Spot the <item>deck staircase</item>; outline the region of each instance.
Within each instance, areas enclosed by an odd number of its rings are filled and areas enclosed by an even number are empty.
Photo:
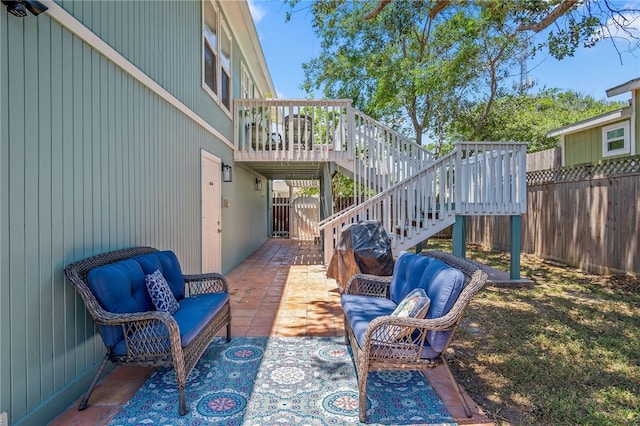
[[[427,150],[388,127],[351,107],[350,101],[268,100],[235,100],[237,119],[235,160],[245,163],[255,171],[271,179],[321,179],[323,174],[334,170],[354,178],[354,205],[322,220],[319,225],[324,237],[325,263],[329,262],[344,226],[362,220],[379,220],[390,234],[394,253],[413,247],[454,223],[457,216],[490,215],[523,215],[526,210],[526,142],[458,142],[451,153],[436,159]],[[257,110],[263,113],[263,129],[254,134],[256,128],[247,118]],[[300,118],[293,125],[291,117]]]

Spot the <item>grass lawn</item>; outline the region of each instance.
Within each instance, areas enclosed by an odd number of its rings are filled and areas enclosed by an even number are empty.
[[[523,254],[521,261],[522,276],[532,278],[536,283],[533,288],[501,288],[488,286],[473,299],[453,340],[448,357],[453,372],[464,388],[497,424],[535,425],[623,425],[640,424],[640,279],[636,276],[598,276],[560,265],[545,263],[534,256]],[[509,270],[509,255],[468,246],[467,257],[498,269]],[[430,239],[426,249],[451,250],[450,240]]]

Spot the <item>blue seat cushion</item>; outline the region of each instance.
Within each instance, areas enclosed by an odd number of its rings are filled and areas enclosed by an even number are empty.
[[[175,297],[179,301],[185,297],[185,283],[181,268],[176,255],[171,251],[159,251],[137,256],[130,258],[139,262],[145,275],[153,274],[158,269],[165,278]]]
[[[413,289],[421,287],[420,283],[424,271],[427,267],[431,258],[407,252],[401,252],[398,257],[394,266],[394,270],[389,289],[390,293],[390,298],[395,304],[399,304]]]
[[[129,313],[147,311],[154,309],[145,284],[145,275],[139,263],[134,260],[128,259],[95,268],[88,273],[87,280],[91,290],[102,307],[107,311],[114,313]],[[113,346],[124,338],[121,326],[101,326],[101,334],[107,347]]]
[[[367,327],[372,320],[380,316],[391,315],[397,306],[389,299],[374,297],[343,294],[341,298],[341,302],[345,315],[351,326],[355,337],[360,347],[364,347],[364,338]],[[438,357],[441,351],[434,351],[426,341],[422,349],[421,358],[434,359]],[[372,348],[372,352],[376,352],[376,348]]]
[[[364,336],[367,328],[370,322],[377,317],[391,315],[397,306],[394,302],[389,299],[377,297],[363,296],[344,294],[341,297],[341,303],[344,314],[348,321],[361,348],[364,343]]]
[[[193,340],[207,325],[223,307],[229,299],[228,293],[213,293],[211,294],[202,294],[197,296],[184,298],[179,302],[180,307],[173,316],[176,321],[180,331],[181,341],[181,347],[187,347]],[[123,338],[114,348],[113,354],[117,355],[124,355],[127,353],[126,344]],[[168,338],[168,332],[165,328],[164,333],[158,333],[160,338],[166,335],[166,347],[155,346],[157,351],[164,350],[168,352],[170,349],[170,344]]]

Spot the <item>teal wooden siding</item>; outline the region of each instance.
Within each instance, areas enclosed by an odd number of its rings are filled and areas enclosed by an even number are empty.
[[[233,131],[231,123],[227,117],[200,86],[202,81],[202,48],[201,3],[196,1],[150,1],[93,1],[89,2],[69,1],[59,2],[61,6],[132,63],[186,105],[205,119],[232,141]],[[234,55],[239,54],[239,50],[234,47]],[[239,73],[239,69],[234,68],[234,74]],[[234,86],[238,77],[234,76]]]
[[[137,245],[147,245],[176,251],[185,273],[199,272],[201,260],[200,158],[202,148],[221,158],[226,163],[233,163],[232,149],[44,14],[18,19],[2,11],[0,18],[0,412],[8,410],[11,424],[44,424],[82,394],[105,351],[83,304],[63,278],[63,267],[76,260],[108,250]],[[155,80],[231,140],[233,125],[201,87],[200,3],[196,2],[61,2],[62,6]],[[230,208],[223,210],[223,274],[266,241],[266,197],[253,189],[254,176],[234,166],[234,183],[222,183],[223,198],[231,199]],[[240,52],[234,46],[234,90],[238,90]]]

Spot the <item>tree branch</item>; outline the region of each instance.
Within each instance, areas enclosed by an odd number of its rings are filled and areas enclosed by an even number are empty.
[[[543,18],[540,22],[534,23],[530,23],[522,24],[517,27],[517,31],[522,31],[531,30],[537,33],[543,30],[556,21],[559,17],[563,15],[571,8],[581,0],[563,0],[558,6]]]
[[[435,5],[430,9],[428,17],[432,19],[450,4],[452,0],[436,0]],[[393,0],[380,0],[378,4],[374,10],[364,15],[363,18],[365,20],[369,20],[374,18]]]
[[[435,5],[433,6],[429,12],[429,18],[433,19],[436,15],[444,9],[450,4],[451,0],[437,0]]]
[[[380,0],[378,4],[374,10],[367,14],[362,18],[365,20],[369,20],[374,18],[393,0]]]
[[[489,57],[490,75],[490,95],[483,113],[476,124],[470,139],[475,141],[479,133],[488,118],[497,93],[498,83],[496,73],[496,65],[497,63],[504,53],[506,49],[506,44],[503,44],[498,51],[494,58]]]

